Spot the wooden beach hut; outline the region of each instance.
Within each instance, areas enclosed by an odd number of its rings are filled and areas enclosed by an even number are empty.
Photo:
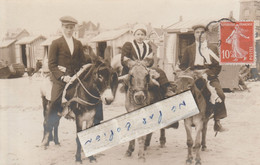
[[[126,41],[131,41],[132,39],[132,35],[130,29],[131,28],[124,28],[120,29],[110,30],[102,32],[93,38],[92,38],[91,42],[96,43],[96,54],[104,58],[105,58],[105,56],[110,59],[115,55],[120,53],[120,49]]]
[[[46,40],[46,37],[45,37],[41,35],[37,36],[31,36],[25,37],[20,40],[16,42],[16,62],[19,63],[19,62],[24,64],[25,68],[35,68],[37,60],[42,60],[44,55],[44,51],[42,46],[41,45],[42,42]]]
[[[15,49],[15,45],[16,39],[9,39],[11,40],[7,40],[0,42],[0,61],[1,61],[7,65],[9,64],[16,63]]]

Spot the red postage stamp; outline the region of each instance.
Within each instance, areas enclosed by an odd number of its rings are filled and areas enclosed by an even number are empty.
[[[220,49],[220,64],[254,64],[255,60],[255,48],[254,35],[255,37],[254,28],[254,22],[252,21],[243,21],[239,22],[220,22],[220,38],[221,42]]]

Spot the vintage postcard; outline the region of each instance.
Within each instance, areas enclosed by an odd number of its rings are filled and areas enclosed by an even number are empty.
[[[260,100],[260,54],[260,0],[221,0],[217,1],[203,0],[80,0],[33,0],[0,0],[0,161],[0,165],[69,165],[73,164],[126,165],[145,164],[149,165],[172,164],[238,165],[242,164],[259,165],[260,141],[259,112]]]

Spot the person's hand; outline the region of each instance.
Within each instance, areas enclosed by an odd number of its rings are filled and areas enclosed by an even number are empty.
[[[61,80],[67,83],[71,80],[71,77],[67,75],[65,76],[63,76],[62,75]]]

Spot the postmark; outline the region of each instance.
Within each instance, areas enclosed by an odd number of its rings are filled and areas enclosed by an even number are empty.
[[[254,64],[255,62],[255,41],[254,43],[255,38],[254,25],[254,21],[239,21],[237,22],[220,22],[220,43],[221,41],[220,48],[220,64]]]

